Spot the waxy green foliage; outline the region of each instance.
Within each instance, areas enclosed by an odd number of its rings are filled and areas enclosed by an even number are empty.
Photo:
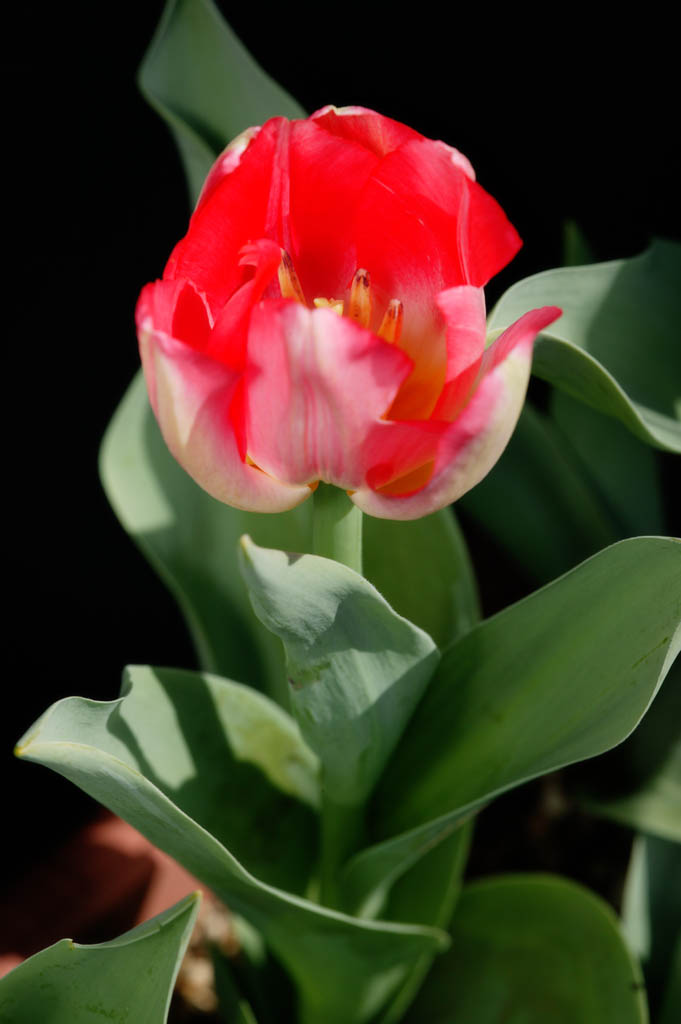
[[[81,945],[65,938],[29,958],[0,981],[0,1024],[90,1024],[97,1020],[121,1024],[130,1024],[134,1021],[146,1024],[165,1024],[175,980],[197,916],[200,894],[195,892],[156,917],[113,940],[95,945]]]
[[[257,547],[248,537],[242,543],[242,573],[259,620],[282,640],[286,653],[291,703],[304,737],[321,761],[323,788],[332,802],[350,807],[364,802],[373,788],[436,668],[440,656],[431,637],[394,612],[382,596],[357,572],[332,560],[312,555],[293,555]]]
[[[517,875],[486,879],[464,888],[451,925],[452,947],[436,961],[404,1024],[560,1024],[606,1024],[648,1024],[641,970],[625,946],[614,913],[604,902],[573,882],[542,875]]]
[[[210,0],[169,0],[139,72],[139,85],[145,97],[167,123],[172,132],[181,155],[192,199],[196,200],[212,164],[227,143],[245,129],[260,124],[270,116],[304,117],[305,113],[293,98],[261,69]]]
[[[582,267],[571,267],[547,271],[521,281],[506,292],[490,315],[489,326],[494,332],[506,328],[526,309],[554,302],[563,309],[563,316],[541,334],[535,345],[533,373],[585,403],[620,420],[641,439],[669,451],[681,452],[681,360],[679,356],[678,336],[681,319],[681,244],[658,241],[639,257]]]
[[[129,823],[184,866],[261,932],[298,987],[301,1024],[324,1020],[332,1024],[360,1024],[369,1020],[398,988],[417,959],[447,946],[447,934],[435,927],[359,920],[333,911],[262,881],[244,866],[222,842],[238,842],[249,866],[281,871],[280,855],[295,877],[295,856],[305,865],[312,850],[307,832],[278,834],[276,789],[307,799],[314,794],[314,775],[292,719],[283,725],[285,713],[266,698],[236,684],[199,674],[131,668],[120,700],[102,703],[72,697],[53,705],[19,743],[18,755],[53,768]],[[257,797],[256,785],[275,789],[262,814],[249,819],[249,802]],[[251,762],[250,782],[244,785],[240,761]],[[242,708],[256,696],[259,705]]]

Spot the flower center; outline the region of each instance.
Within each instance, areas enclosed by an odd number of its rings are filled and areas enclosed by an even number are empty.
[[[359,267],[354,274],[347,299],[341,298],[314,297],[313,302],[314,308],[329,308],[339,315],[346,315],[364,329],[371,329],[373,299],[369,271]],[[292,260],[288,253],[282,249],[281,261],[278,270],[278,277],[282,297],[295,300],[307,306],[306,299]],[[388,343],[399,343],[403,321],[403,303],[394,297],[387,305],[376,334]]]

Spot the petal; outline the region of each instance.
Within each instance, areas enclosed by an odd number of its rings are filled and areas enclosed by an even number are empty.
[[[296,484],[308,484],[320,479],[350,490],[362,485],[375,454],[375,447],[367,442],[412,366],[403,353],[353,322],[327,309],[310,310],[294,301],[264,302],[253,311],[248,349],[246,432],[249,456],[271,476]]]
[[[441,435],[429,480],[420,490],[405,491],[403,496],[396,495],[394,483],[382,492],[368,486],[358,490],[351,496],[356,505],[369,514],[382,518],[409,520],[429,514],[456,500],[478,483],[492,468],[508,443],[522,408],[530,372],[533,341],[539,331],[556,319],[561,313],[555,306],[528,312],[506,331],[484,354],[479,373],[479,382],[471,398],[455,421],[448,425]],[[417,474],[402,483],[422,483]]]
[[[164,278],[191,280],[199,291],[203,292],[214,315],[220,310],[236,289],[243,284],[243,272],[239,264],[239,253],[248,242],[267,236],[266,225],[279,136],[289,124],[282,117],[267,122],[241,155],[238,165],[221,177],[216,171],[216,177],[192,216],[187,234],[176,246],[165,269]]]
[[[275,512],[291,509],[310,495],[309,487],[290,486],[273,479],[241,459],[232,422],[234,398],[239,389],[240,375],[156,329],[150,316],[143,313],[139,325],[140,353],[152,405],[165,441],[174,457],[202,488],[218,500],[247,511]]]
[[[440,293],[437,302],[444,318],[446,327],[446,373],[444,386],[432,414],[435,419],[453,421],[464,406],[476,381],[483,358],[486,333],[485,303],[483,289],[470,286],[459,286]]]
[[[334,136],[314,121],[300,121],[292,123],[289,159],[290,191],[288,199],[290,206],[290,238],[281,242],[291,256],[308,303],[317,297],[338,298],[343,296],[358,266],[353,234],[353,216],[363,189],[370,175],[380,162],[380,158],[356,141]]]
[[[405,143],[383,160],[365,189],[358,217],[358,255],[363,264],[390,290],[401,297],[404,289],[411,291],[410,280],[416,269],[418,278],[431,265],[430,277],[434,292],[460,284],[483,285],[514,257],[522,242],[500,207],[472,178],[472,168],[461,154],[440,142],[423,138]],[[395,241],[407,260],[393,261],[391,253]],[[400,242],[399,232],[406,227],[410,237],[408,246]]]
[[[260,126],[246,129],[233,139],[222,152],[213,165],[205,181],[197,202],[197,208],[204,203],[223,179],[238,167],[245,152],[261,130]]]
[[[404,124],[360,106],[350,106],[339,108],[329,105],[311,115],[310,120],[337,137],[357,142],[378,156],[383,157],[407,141],[423,138],[419,133]]]

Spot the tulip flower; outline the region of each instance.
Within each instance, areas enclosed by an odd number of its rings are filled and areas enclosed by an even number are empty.
[[[172,252],[162,279],[144,288],[136,310],[140,349],[151,404],[172,454],[201,486],[219,500],[248,511],[283,511],[305,501],[320,480],[341,487],[362,510],[379,518],[412,519],[437,510],[461,496],[491,469],[509,440],[524,401],[535,335],[561,314],[554,306],[528,312],[486,348],[483,285],[513,257],[522,242],[498,204],[477,184],[471,164],[459,151],[367,109],[326,107],[304,120],[273,119],[240,135],[217,160],[206,181],[187,233]]]

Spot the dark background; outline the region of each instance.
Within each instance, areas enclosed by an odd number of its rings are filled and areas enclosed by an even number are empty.
[[[80,6],[56,13],[34,7],[6,33],[4,66],[5,160],[5,378],[4,426],[6,631],[10,656],[4,683],[0,740],[5,822],[4,855],[10,867],[27,868],[94,806],[69,784],[40,767],[13,761],[10,748],[49,703],[72,692],[107,700],[117,695],[121,668],[128,661],[192,666],[193,653],[174,603],[118,525],[100,489],[96,463],[99,439],[138,364],[132,312],[141,285],[160,274],[171,246],[185,231],[188,209],[182,172],[169,133],[136,91],[135,72],[160,14],[160,2]],[[581,226],[599,260],[634,255],[656,234],[679,239],[679,160],[674,148],[676,79],[669,27],[644,21],[598,26],[581,17],[565,21],[492,15],[489,5],[463,15],[459,7],[444,17],[426,3],[410,8],[409,18],[361,7],[314,8],[220,3],[221,8],[263,66],[311,110],[328,103],[368,105],[455,145],[471,158],[483,186],[498,198],[525,240],[525,248],[491,288],[491,299],[517,278],[561,263],[563,221],[571,217]]]

